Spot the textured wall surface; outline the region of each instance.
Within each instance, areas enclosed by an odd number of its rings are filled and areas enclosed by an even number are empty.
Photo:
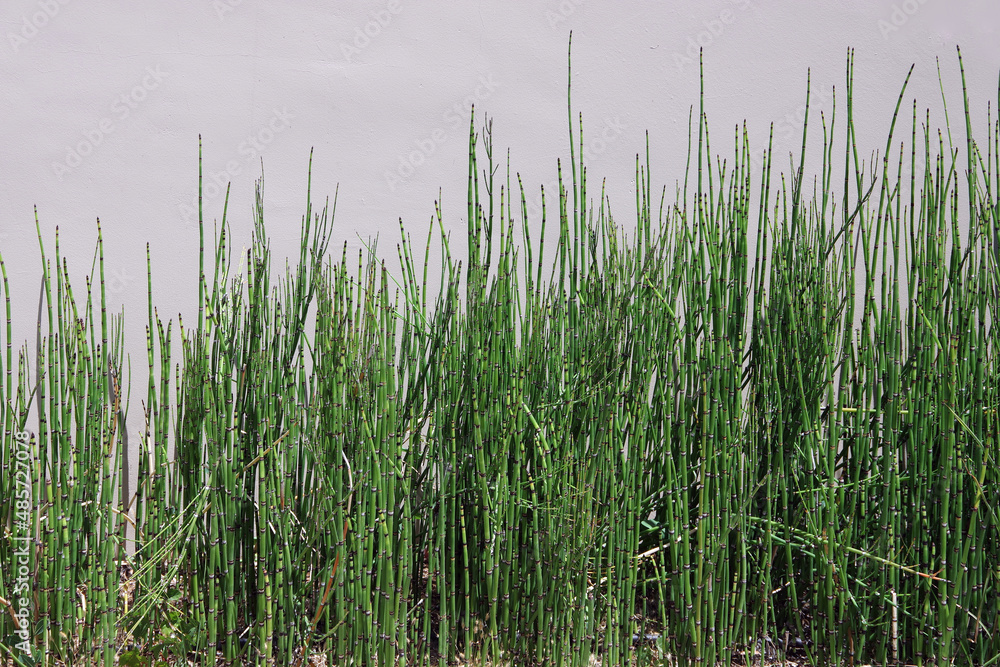
[[[32,207],[37,205],[42,235],[51,253],[57,225],[73,282],[81,292],[94,255],[97,217],[103,226],[110,307],[125,309],[134,388],[128,428],[138,432],[145,375],[146,243],[153,259],[154,301],[163,317],[196,313],[198,251],[197,192],[198,134],[204,141],[205,219],[221,218],[225,185],[231,181],[230,215],[237,248],[250,242],[253,189],[263,162],[268,228],[278,259],[296,250],[310,148],[314,146],[313,192],[320,201],[340,186],[333,249],[381,234],[380,252],[395,267],[399,217],[421,241],[440,189],[447,229],[463,235],[469,103],[493,118],[497,158],[510,151],[512,173],[519,172],[536,200],[539,183],[554,183],[557,158],[567,156],[567,36],[573,31],[573,107],[584,115],[589,166],[594,190],[604,176],[618,223],[634,226],[634,169],[648,129],[655,190],[683,179],[689,108],[698,103],[698,49],[704,47],[706,107],[716,153],[731,154],[734,125],[746,122],[756,155],[765,149],[771,121],[780,157],[797,148],[801,140],[807,73],[811,69],[814,111],[842,110],[846,52],[854,46],[859,151],[866,158],[883,149],[897,96],[910,65],[916,65],[904,105],[908,119],[914,96],[921,116],[929,108],[932,127],[944,126],[936,58],[940,61],[954,141],[965,143],[956,44],[962,48],[976,130],[985,137],[988,101],[996,114],[1000,45],[996,28],[1000,12],[994,0],[842,0],[836,3],[748,0],[601,2],[597,0],[485,0],[473,2],[262,0],[177,0],[162,3],[5,0],[0,11],[0,237],[15,317],[14,344],[33,339],[41,268]],[[822,137],[817,114],[810,123],[812,145]]]

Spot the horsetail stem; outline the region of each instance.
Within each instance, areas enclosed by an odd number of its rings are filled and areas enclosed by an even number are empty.
[[[382,261],[371,241],[354,261],[327,253],[336,203],[313,204],[310,159],[297,265],[272,275],[261,178],[257,184],[251,248],[233,253],[227,195],[220,224],[209,231],[202,214],[200,137],[198,318],[193,329],[163,319],[154,305],[154,271],[147,246],[146,389],[133,493],[125,422],[131,380],[123,351],[123,316],[109,315],[101,227],[85,294],[74,295],[57,233],[50,257],[36,212],[42,274],[34,358],[25,345],[13,360],[11,296],[1,255],[6,312],[0,493],[0,637],[17,637],[21,592],[30,592],[27,647],[34,663],[170,661],[305,665],[317,653],[331,664],[440,664],[481,659],[492,664],[655,664],[672,656],[688,665],[763,660],[790,649],[808,664],[956,662],[987,666],[1000,651],[997,328],[1000,275],[1000,119],[989,113],[986,141],[976,142],[960,52],[966,141],[936,129],[914,103],[906,136],[902,85],[882,153],[865,162],[857,143],[853,51],[847,52],[846,89],[829,110],[811,107],[808,73],[800,151],[785,173],[774,169],[773,137],[757,162],[745,125],[734,127],[732,155],[713,155],[702,74],[698,109],[690,114],[688,165],[674,204],[654,206],[649,136],[635,163],[636,234],[627,239],[604,188],[587,190],[585,127],[566,86],[570,160],[556,162],[557,190],[539,188],[540,214],[528,215],[532,189],[494,157],[492,120],[470,117],[465,258],[453,257],[448,234],[452,212],[437,198],[422,261],[400,219],[399,276]],[[546,256],[546,224],[556,216],[555,249]],[[812,160],[817,112],[822,130],[818,166]],[[4,639],[5,656],[22,665],[29,662]],[[430,244],[441,245],[441,266],[431,266]]]

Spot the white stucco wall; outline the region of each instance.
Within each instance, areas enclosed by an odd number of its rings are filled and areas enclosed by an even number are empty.
[[[313,0],[173,0],[169,2],[54,0],[5,0],[0,7],[0,235],[15,318],[14,343],[33,340],[41,268],[32,207],[37,205],[42,234],[51,253],[57,225],[78,295],[82,295],[101,218],[111,308],[124,306],[133,368],[130,433],[139,433],[145,380],[146,243],[152,256],[155,302],[162,317],[196,314],[198,239],[196,216],[198,134],[203,135],[207,221],[221,217],[223,198],[211,184],[232,180],[230,215],[237,250],[250,239],[253,190],[263,157],[268,225],[278,260],[296,250],[310,147],[314,147],[313,199],[340,192],[332,249],[381,233],[380,253],[395,267],[399,217],[421,242],[440,187],[446,226],[462,238],[467,165],[467,99],[493,118],[497,156],[507,154],[532,191],[555,178],[556,158],[567,156],[566,69],[567,35],[573,30],[573,108],[583,113],[590,136],[608,139],[591,147],[592,190],[605,178],[619,224],[634,226],[634,164],[649,129],[655,190],[683,178],[689,106],[698,102],[697,46],[704,46],[706,102],[715,152],[731,153],[733,125],[747,120],[756,153],[764,149],[770,121],[775,121],[776,147],[783,156],[798,146],[807,71],[811,67],[815,108],[830,109],[834,85],[842,102],[847,47],[854,47],[859,150],[865,156],[882,149],[900,86],[911,63],[917,65],[906,96],[931,109],[932,123],[943,123],[935,57],[940,59],[956,142],[964,142],[956,43],[962,47],[976,131],[985,137],[987,101],[996,109],[1000,48],[997,0],[846,0],[828,3],[755,0],[604,2],[593,0],[438,2],[411,0],[324,2]]]

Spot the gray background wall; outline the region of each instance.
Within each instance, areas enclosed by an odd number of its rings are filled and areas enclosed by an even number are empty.
[[[697,47],[704,46],[706,104],[716,152],[731,153],[733,125],[746,120],[757,155],[764,149],[772,120],[779,156],[799,146],[807,69],[812,71],[814,109],[830,111],[834,85],[842,108],[846,50],[855,46],[856,103],[861,154],[882,149],[899,88],[911,63],[917,65],[906,98],[930,108],[935,128],[944,122],[935,59],[940,59],[955,138],[964,142],[956,45],[962,46],[977,132],[985,138],[987,101],[996,109],[1000,48],[996,0],[845,0],[829,3],[751,0],[607,2],[584,0],[437,2],[410,0],[327,2],[298,0],[175,0],[164,2],[54,0],[4,0],[0,12],[0,239],[14,307],[14,344],[33,339],[41,267],[32,206],[37,205],[42,234],[51,253],[57,225],[75,285],[81,293],[96,243],[96,217],[102,219],[110,307],[125,310],[135,389],[129,421],[130,435],[139,433],[145,371],[146,243],[150,243],[156,304],[162,317],[196,314],[198,239],[196,216],[198,134],[203,135],[206,182],[205,220],[220,218],[224,199],[215,183],[232,182],[230,213],[236,248],[249,243],[254,182],[264,162],[267,217],[277,259],[296,251],[310,146],[315,147],[313,197],[320,200],[341,186],[332,248],[381,233],[380,251],[394,269],[399,217],[421,241],[441,188],[446,226],[458,237],[463,231],[469,101],[493,118],[497,156],[510,151],[512,166],[534,193],[555,179],[556,158],[567,155],[566,38],[573,31],[574,106],[588,127],[592,184],[605,177],[619,224],[634,226],[634,164],[649,129],[655,190],[683,178],[689,106],[698,102]]]

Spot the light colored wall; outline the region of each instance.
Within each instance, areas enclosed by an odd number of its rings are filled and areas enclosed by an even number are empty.
[[[253,187],[264,160],[267,219],[278,258],[295,250],[304,200],[309,147],[314,147],[313,196],[319,200],[340,188],[333,248],[381,234],[380,250],[394,268],[399,217],[421,241],[440,187],[447,227],[461,239],[467,158],[467,99],[492,117],[498,157],[507,154],[532,191],[555,178],[556,157],[567,156],[566,69],[567,35],[573,30],[574,108],[583,113],[589,136],[607,139],[591,146],[592,189],[605,177],[619,224],[634,226],[634,164],[649,129],[655,189],[683,177],[689,106],[698,102],[697,46],[704,46],[706,103],[715,151],[731,152],[733,126],[746,120],[757,153],[764,149],[770,121],[775,121],[776,148],[783,156],[798,146],[807,70],[811,67],[814,101],[829,114],[834,85],[842,102],[846,49],[855,47],[856,103],[861,154],[882,150],[896,97],[911,62],[916,66],[908,93],[942,125],[941,102],[935,59],[939,57],[956,141],[964,142],[956,44],[962,46],[976,131],[985,137],[987,101],[996,109],[1000,46],[996,29],[1000,11],[995,0],[848,0],[825,2],[745,0],[609,2],[590,0],[439,2],[404,0],[325,2],[302,0],[173,0],[169,2],[54,0],[5,0],[0,11],[0,236],[13,305],[15,345],[32,338],[41,272],[32,206],[37,205],[42,234],[51,253],[56,225],[79,293],[93,256],[98,216],[103,224],[110,305],[125,308],[134,387],[129,432],[138,433],[145,376],[146,243],[152,256],[155,303],[163,317],[196,314],[198,233],[195,215],[198,134],[203,135],[207,221],[221,217],[223,199],[210,184],[232,180],[230,215],[238,247],[249,243]],[[410,173],[400,161],[423,162]]]

